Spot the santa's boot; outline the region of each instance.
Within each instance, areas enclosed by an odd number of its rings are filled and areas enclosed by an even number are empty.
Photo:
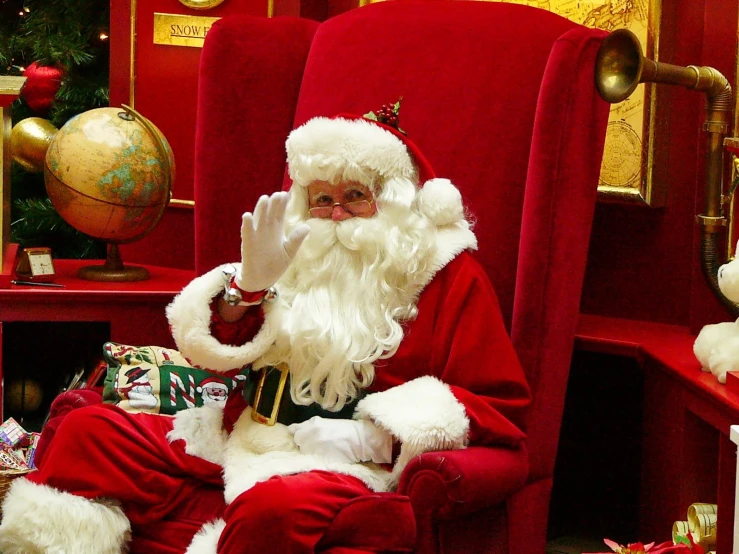
[[[2,522],[0,526],[0,552],[5,554],[120,554],[127,551],[127,546],[130,535],[130,522],[119,507],[99,501],[93,501],[54,489],[48,486],[34,483],[23,478],[18,478],[12,484],[2,504]]]

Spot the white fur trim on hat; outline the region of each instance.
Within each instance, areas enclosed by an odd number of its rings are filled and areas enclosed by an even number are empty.
[[[320,180],[329,181],[335,178],[354,180],[368,185],[377,177],[384,181],[390,178],[402,177],[417,181],[417,169],[404,143],[389,131],[367,120],[318,117],[310,120],[290,133],[286,142],[287,158],[289,174],[294,183],[300,186],[306,186],[313,181]]]
[[[24,478],[13,481],[2,505],[3,518],[0,527],[0,551],[5,554],[76,553],[119,554],[125,551],[130,535],[130,523],[120,508],[66,493],[45,485],[36,484]]]
[[[224,345],[214,338],[210,331],[211,315],[210,302],[223,292],[224,283],[223,276],[224,264],[191,281],[167,308],[166,312],[173,336],[179,350],[193,365],[210,370],[223,372],[244,367],[260,357],[273,343],[277,333],[274,324],[266,319],[256,336],[249,342],[241,346]],[[266,315],[272,308],[272,304],[266,303],[262,305]]]
[[[434,178],[425,182],[415,198],[420,211],[438,227],[455,224],[465,218],[464,208],[460,191],[448,179]]]

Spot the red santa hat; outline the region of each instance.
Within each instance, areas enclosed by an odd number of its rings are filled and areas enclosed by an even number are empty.
[[[220,389],[228,392],[228,386],[220,379],[216,377],[209,377],[200,382],[196,390],[200,393],[207,389]]]
[[[388,121],[384,114],[370,113],[363,116],[348,114],[340,114],[332,118],[320,117],[313,118],[292,132],[286,141],[288,171],[294,185],[304,187],[316,180],[346,179],[360,182],[369,186],[379,186],[391,179],[408,179],[420,188],[416,200],[420,210],[438,226],[451,225],[465,218],[461,195],[456,187],[447,179],[436,178],[432,167],[417,145],[398,128],[397,109],[400,103],[395,103],[395,118]]]

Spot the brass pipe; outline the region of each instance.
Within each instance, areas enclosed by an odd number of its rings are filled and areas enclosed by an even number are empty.
[[[703,92],[706,96],[706,118],[702,129],[707,132],[704,207],[704,213],[696,216],[696,220],[701,226],[700,254],[702,270],[709,286],[723,304],[735,314],[739,314],[739,305],[727,299],[719,289],[717,274],[722,262],[718,254],[718,233],[728,227],[724,211],[723,180],[724,166],[723,162],[724,140],[728,132],[733,97],[731,87],[727,79],[714,68],[702,66],[680,66],[653,61],[644,57],[637,37],[625,28],[614,32],[604,39],[597,56],[595,76],[597,90],[607,102],[616,103],[625,100],[639,84],[648,82],[678,85]]]

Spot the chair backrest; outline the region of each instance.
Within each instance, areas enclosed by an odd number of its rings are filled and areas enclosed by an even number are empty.
[[[593,82],[593,61],[604,32],[590,30],[543,10],[505,3],[407,0],[374,4],[319,23],[291,18],[225,18],[213,26],[202,55],[195,160],[196,238],[196,269],[200,272],[239,257],[238,230],[241,212],[252,208],[259,195],[278,189],[284,177],[284,141],[290,129],[312,117],[346,112],[362,114],[402,97],[401,125],[430,161],[438,176],[450,178],[459,188],[476,222],[480,259],[495,286],[517,350],[536,395],[528,426],[533,478],[552,474],[586,257],[608,111],[608,106],[597,97]]]

